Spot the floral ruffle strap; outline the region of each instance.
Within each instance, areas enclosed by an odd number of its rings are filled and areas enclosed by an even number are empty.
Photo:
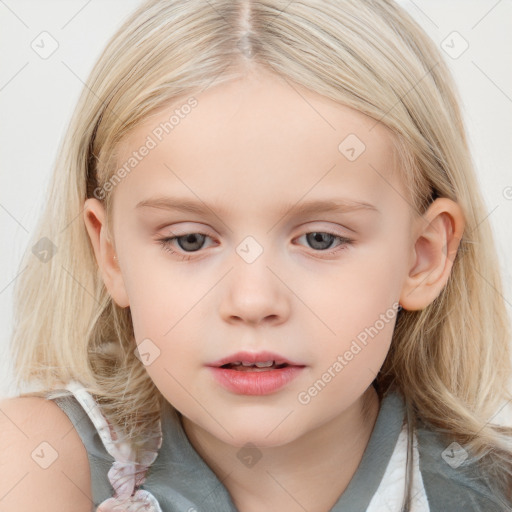
[[[70,381],[66,387],[75,397],[87,413],[98,432],[106,450],[115,460],[108,473],[108,477],[114,490],[114,496],[102,502],[97,508],[97,512],[162,512],[159,504],[155,497],[148,491],[137,488],[145,482],[145,476],[148,468],[155,460],[162,443],[161,422],[159,421],[156,430],[148,434],[148,439],[143,452],[138,461],[130,444],[122,441],[122,437],[119,431],[105,418],[93,397],[81,384],[75,381]]]

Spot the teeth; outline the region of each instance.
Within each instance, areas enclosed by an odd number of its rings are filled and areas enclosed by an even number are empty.
[[[246,361],[238,362],[234,362],[231,364],[236,365],[241,365],[246,367],[255,366],[261,368],[265,367],[269,367],[273,365],[275,361],[271,360],[270,361],[262,362],[258,362],[254,363]]]

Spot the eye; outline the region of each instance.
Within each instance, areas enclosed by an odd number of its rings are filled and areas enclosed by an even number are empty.
[[[172,247],[172,243],[176,240],[181,250],[188,252],[197,252],[202,248],[205,238],[212,238],[203,233],[187,233],[187,234],[163,238],[157,240],[161,245],[163,249],[173,254],[182,255]],[[182,256],[182,260],[188,260],[192,258],[192,256]]]
[[[324,253],[321,255],[332,255],[346,248],[354,241],[335,233],[316,231],[313,232],[309,232],[296,239],[298,240],[303,237],[305,237],[308,244],[309,243],[316,252]],[[340,243],[335,249],[331,250],[332,244],[337,239]]]

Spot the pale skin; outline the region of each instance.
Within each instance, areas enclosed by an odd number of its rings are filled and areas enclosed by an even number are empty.
[[[103,203],[93,197],[85,202],[84,219],[106,287],[118,306],[131,308],[137,344],[148,338],[160,349],[160,355],[146,370],[166,399],[183,415],[183,424],[190,442],[222,481],[240,512],[281,511],[326,512],[332,507],[353,477],[370,437],[379,409],[379,400],[371,384],[387,355],[395,322],[389,322],[309,404],[301,404],[296,397],[314,383],[349,347],[354,338],[398,302],[407,310],[421,310],[433,301],[446,284],[465,224],[460,205],[446,198],[437,199],[422,217],[413,209],[398,175],[387,128],[362,114],[260,71],[233,82],[210,88],[195,97],[199,103],[114,189],[113,232],[109,237]],[[244,396],[225,390],[214,381],[206,364],[240,350],[271,350],[306,365],[299,377],[277,392],[263,396]],[[187,99],[164,109],[136,129],[122,143],[117,164],[122,165],[160,122],[168,121],[171,112]],[[174,196],[216,206],[203,215],[153,207],[135,207],[139,202],[157,196]],[[369,202],[372,208],[301,215],[302,201],[335,199]],[[157,239],[199,232],[208,235],[195,251],[171,242],[176,255],[164,250]],[[355,161],[349,161],[337,147],[350,134],[355,134],[367,147]],[[264,249],[261,255],[249,265],[235,249],[249,235]],[[236,454],[248,441],[257,446],[262,456],[256,465],[246,468]],[[324,251],[312,246],[305,235],[314,232],[336,235]],[[354,241],[344,246],[337,235]]]

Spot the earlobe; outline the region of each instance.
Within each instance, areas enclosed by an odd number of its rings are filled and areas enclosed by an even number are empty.
[[[95,255],[103,281],[109,293],[118,306],[123,308],[129,306],[129,301],[120,267],[115,253],[115,249],[110,238],[106,221],[106,213],[103,205],[97,198],[88,198],[84,204],[84,221]]]
[[[430,206],[426,213],[418,219],[414,238],[413,259],[403,286],[400,301],[405,310],[422,310],[435,300],[447,283],[464,230],[465,222],[461,207],[455,202],[447,198],[438,198]]]

